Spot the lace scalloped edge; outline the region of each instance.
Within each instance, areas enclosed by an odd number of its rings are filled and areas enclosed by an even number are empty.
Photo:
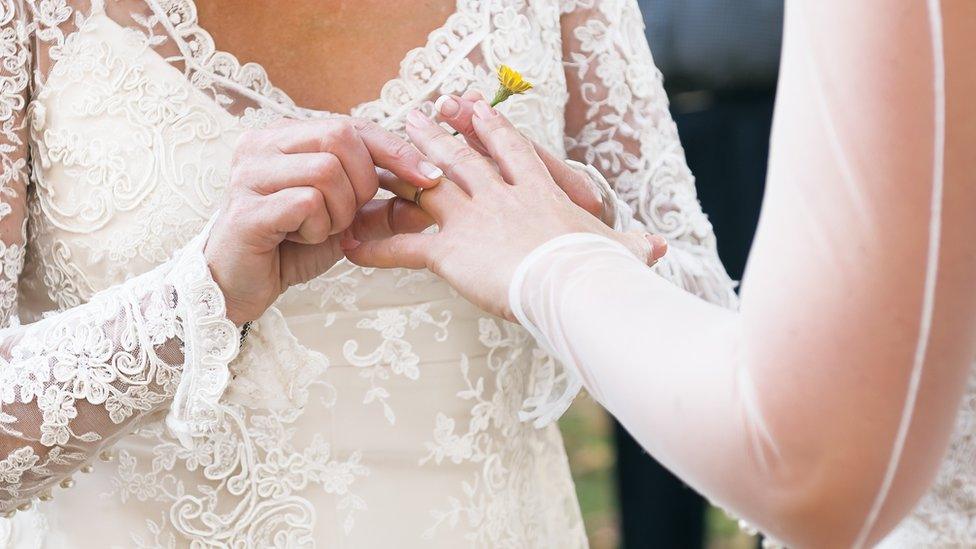
[[[202,251],[203,243],[210,230],[206,230],[184,250],[175,267],[168,277],[173,284],[177,297],[177,315],[183,320],[184,344],[184,367],[166,422],[168,429],[185,447],[192,447],[194,437],[204,436],[213,431],[220,422],[222,415],[219,401],[229,383],[230,375],[229,363],[238,355],[240,339],[238,328],[226,317],[226,308],[222,291],[213,279]]]

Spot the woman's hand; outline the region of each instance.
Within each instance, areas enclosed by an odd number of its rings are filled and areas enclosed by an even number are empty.
[[[419,187],[433,187],[444,174],[408,142],[370,122],[346,118],[304,122],[285,121],[271,128],[245,133],[238,142],[231,167],[231,183],[204,251],[214,279],[224,292],[228,318],[238,324],[257,318],[289,286],[310,280],[330,268],[343,257],[338,234],[349,228],[361,207],[359,227],[362,238],[381,238],[397,232],[420,230],[432,223],[430,217],[410,202],[371,201],[378,187],[377,166],[388,169],[400,179]]]
[[[609,226],[613,226],[614,219],[607,213],[613,211],[606,203],[608,198],[591,178],[583,171],[575,168],[558,158],[539,144],[532,142],[539,156],[549,170],[555,182],[575,204],[600,219]],[[472,148],[483,154],[488,155],[488,151],[478,136],[472,121],[475,103],[485,98],[476,90],[470,90],[461,95],[443,95],[435,103],[435,113],[437,120],[447,123],[461,134]]]
[[[490,160],[416,110],[408,116],[407,132],[419,149],[444,170],[447,177],[437,187],[423,191],[420,204],[441,227],[437,234],[399,234],[376,240],[360,241],[355,234],[347,234],[341,243],[347,258],[361,266],[427,268],[446,279],[465,297],[488,312],[513,320],[507,299],[509,284],[517,265],[536,247],[557,236],[578,232],[596,233],[620,241],[649,265],[663,254],[666,246],[662,238],[644,234],[615,232],[573,203],[555,182],[548,168],[531,143],[499,113],[482,100],[474,104],[473,128],[485,150],[497,164],[497,170]],[[391,190],[403,197],[414,197],[415,188],[403,181],[391,180]]]

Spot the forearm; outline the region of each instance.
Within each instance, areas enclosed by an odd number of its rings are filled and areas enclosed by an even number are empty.
[[[973,353],[976,267],[970,239],[976,228],[964,205],[976,203],[971,153],[975,145],[972,112],[964,98],[974,95],[972,71],[963,60],[975,8],[960,2],[945,2],[948,126],[941,126],[938,16],[920,3],[839,3],[791,6],[768,192],[744,287],[741,314],[734,316],[672,289],[635,261],[606,247],[560,262],[555,254],[532,266],[513,299],[524,307],[526,320],[562,359],[576,366],[596,394],[655,456],[705,494],[775,536],[795,545],[845,545],[876,541],[908,512],[926,487],[942,455]]]

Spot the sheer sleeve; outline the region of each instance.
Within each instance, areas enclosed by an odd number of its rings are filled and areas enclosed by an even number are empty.
[[[604,176],[620,200],[611,206],[617,213],[617,229],[638,229],[665,236],[670,244],[669,254],[655,267],[659,273],[679,286],[711,302],[733,309],[737,304],[734,287],[718,257],[712,227],[698,203],[694,179],[687,165],[674,122],[670,115],[661,73],[655,65],[644,33],[643,19],[635,1],[594,2],[585,0],[564,0],[561,20],[565,71],[570,98],[566,108],[567,151],[570,158],[589,167],[588,173],[597,181]]]
[[[586,172],[601,190],[606,211],[605,222],[619,230],[641,230],[665,236],[669,242],[669,254],[655,265],[655,271],[676,285],[704,299],[728,308],[736,308],[737,300],[733,285],[718,257],[714,232],[697,199],[694,179],[686,163],[674,123],[670,115],[660,73],[655,66],[643,31],[643,20],[633,0],[606,2],[563,0],[561,21],[564,63],[569,99],[565,110],[567,163]],[[561,416],[583,385],[577,372],[546,360],[533,366],[534,388],[519,417],[543,426]]]
[[[877,542],[909,512],[928,487],[943,456],[976,351],[976,218],[973,214],[976,134],[976,70],[968,57],[976,32],[976,5],[962,1],[837,2],[793,2],[787,8],[786,37],[767,194],[737,313],[692,297],[641,264],[617,244],[594,235],[567,235],[538,248],[519,267],[510,290],[514,315],[562,362],[579,372],[591,393],[618,417],[652,455],[713,501],[793,547],[865,546]],[[605,33],[605,25],[593,24],[583,35]]]
[[[0,331],[0,513],[30,507],[33,497],[49,498],[54,485],[69,486],[72,472],[89,464],[97,454],[152,414],[170,409],[167,423],[182,440],[211,428],[218,418],[215,403],[228,377],[227,365],[237,353],[239,333],[226,317],[222,293],[211,276],[202,252],[207,230],[161,267],[96,295],[87,303],[23,326],[14,321],[18,281],[23,266],[26,241],[26,195],[30,174],[30,159],[25,130],[30,99],[32,54],[30,43],[31,24],[18,1],[0,0],[0,229],[0,254],[4,263],[0,277],[0,310],[5,328]]]

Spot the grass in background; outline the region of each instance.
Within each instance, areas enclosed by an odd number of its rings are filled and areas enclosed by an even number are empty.
[[[614,474],[615,461],[612,424],[605,411],[588,396],[580,396],[560,421],[560,425],[567,450],[581,509],[592,549],[616,549],[620,543],[620,528]],[[711,508],[706,517],[707,549],[753,549],[756,545],[755,539],[739,531],[735,523],[720,510]]]

